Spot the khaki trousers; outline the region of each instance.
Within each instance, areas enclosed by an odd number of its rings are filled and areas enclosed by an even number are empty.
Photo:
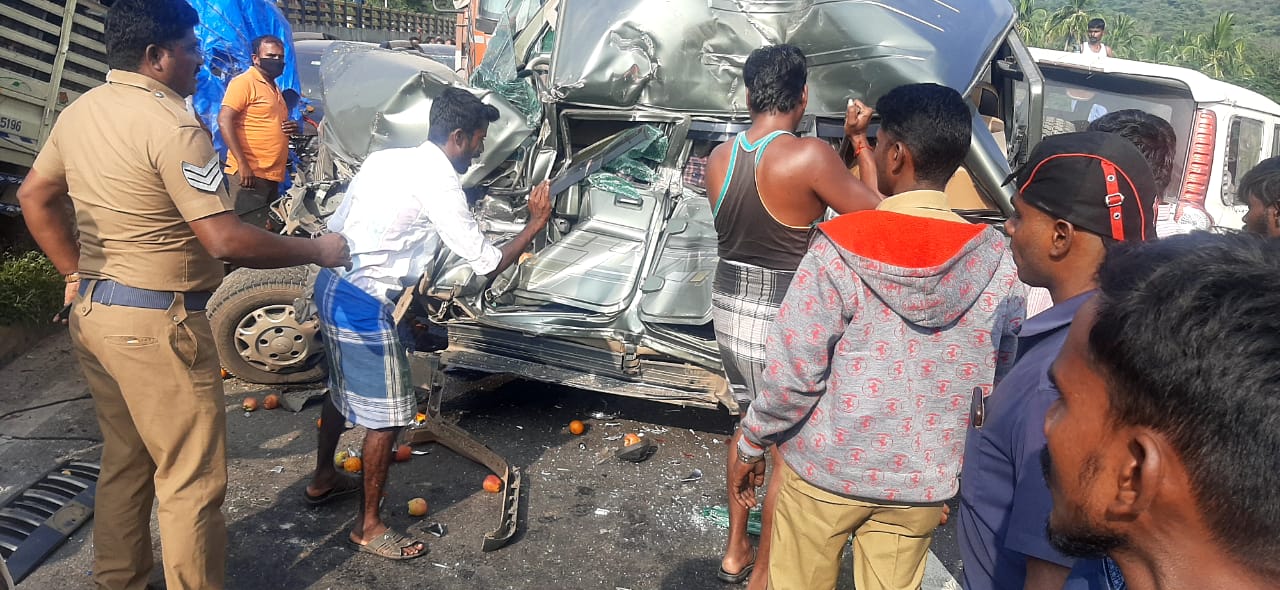
[[[158,515],[167,589],[220,589],[224,586],[227,530],[221,508],[226,492],[226,415],[218,361],[210,325],[204,312],[186,312],[180,295],[168,311],[96,304],[78,297],[69,325],[75,350],[91,392],[104,441],[101,472],[96,493],[94,540],[94,582],[99,589],[143,589],[154,565],[149,525],[153,503],[159,499]]]
[[[859,590],[914,590],[921,587],[928,549],[942,514],[942,506],[908,506],[870,503],[835,495],[808,484],[783,462],[778,463],[779,494],[775,508],[769,565],[769,589],[774,590],[811,590],[832,589],[836,586],[843,546],[851,533],[854,537],[853,550],[855,588]]]

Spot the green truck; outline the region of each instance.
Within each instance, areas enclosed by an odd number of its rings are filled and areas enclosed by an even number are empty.
[[[45,141],[59,113],[80,95],[104,81],[107,70],[103,32],[106,6],[97,0],[67,0],[57,3],[46,0],[5,0],[0,6],[0,215],[17,216],[16,188]]]

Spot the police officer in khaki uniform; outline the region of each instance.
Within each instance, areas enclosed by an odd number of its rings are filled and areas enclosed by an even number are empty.
[[[202,57],[193,29],[199,16],[184,0],[117,0],[107,12],[105,32],[109,71],[107,83],[84,94],[62,113],[19,192],[27,224],[36,241],[66,278],[68,301],[74,300],[69,324],[77,355],[91,391],[105,443],[96,500],[94,581],[100,589],[142,589],[154,565],[149,523],[153,500],[158,498],[166,585],[171,590],[224,587],[227,530],[221,508],[226,489],[225,404],[215,344],[203,307],[223,277],[223,261],[262,269],[312,263],[330,267],[350,264],[345,239],[334,233],[315,240],[281,237],[241,222],[234,214],[217,155],[197,119],[186,110],[183,99],[193,93]],[[68,196],[75,207],[74,225],[67,206]]]

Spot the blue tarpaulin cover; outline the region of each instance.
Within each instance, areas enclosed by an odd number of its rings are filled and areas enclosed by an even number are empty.
[[[300,86],[292,43],[291,27],[282,12],[269,0],[189,0],[199,15],[200,23],[196,28],[196,34],[200,41],[205,61],[198,75],[197,89],[192,98],[194,109],[212,132],[215,147],[224,159],[226,150],[217,122],[217,118],[228,83],[236,76],[248,70],[252,65],[252,40],[261,35],[273,35],[283,39],[285,50],[285,70],[276,80],[281,91],[292,90],[300,95]],[[296,104],[290,111],[290,117],[298,120],[300,109]]]

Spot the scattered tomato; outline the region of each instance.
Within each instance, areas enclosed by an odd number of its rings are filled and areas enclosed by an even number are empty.
[[[280,405],[280,396],[273,393],[264,397],[262,404],[263,409],[272,410],[278,408]]]
[[[394,456],[395,461],[400,462],[408,461],[412,456],[412,448],[408,445],[400,445],[395,449]]]
[[[572,420],[569,424],[568,428],[571,433],[575,435],[582,435],[586,430],[586,425],[582,421],[578,420]]]
[[[624,446],[630,446],[641,443],[642,441],[641,437],[640,437],[634,433],[627,433],[624,438]]]
[[[343,467],[347,472],[356,473],[361,471],[362,467],[362,462],[360,458],[355,456],[346,458],[343,462]]]
[[[245,397],[242,403],[242,409],[247,412],[255,411],[258,407],[258,400],[253,397]]]
[[[495,475],[491,474],[484,479],[483,488],[486,492],[493,493],[497,493],[502,490],[503,484],[502,480]]]
[[[408,501],[408,511],[409,515],[417,517],[425,516],[428,511],[428,505],[425,499],[420,497],[416,497]]]

